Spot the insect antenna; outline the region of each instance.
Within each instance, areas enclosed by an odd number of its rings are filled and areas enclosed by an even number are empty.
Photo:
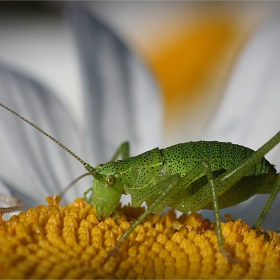
[[[74,180],[62,190],[59,194],[59,196],[63,197],[70,188],[78,181],[84,177],[89,176],[89,175],[94,176],[94,172],[88,172],[80,176]]]
[[[46,136],[58,145],[67,152],[84,165],[86,169],[90,172],[93,172],[95,169],[91,166],[88,164],[78,156],[56,139],[47,133],[39,127],[19,114],[14,111],[8,107],[1,103],[0,102],[0,106],[1,106],[21,119],[33,127],[40,132]],[[91,175],[93,175],[92,173]]]

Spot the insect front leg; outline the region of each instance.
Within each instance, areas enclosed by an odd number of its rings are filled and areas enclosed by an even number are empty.
[[[90,188],[86,191],[84,193],[84,199],[87,204],[90,204],[90,199],[87,198],[88,193],[91,192],[92,192],[92,187]]]
[[[126,159],[130,157],[130,147],[129,142],[123,142],[117,150],[113,156],[110,161],[116,161],[121,154],[122,158],[122,159]]]

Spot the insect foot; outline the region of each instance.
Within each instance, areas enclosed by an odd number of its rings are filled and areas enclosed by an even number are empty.
[[[47,198],[48,206],[40,205],[14,216],[9,220],[5,221],[0,218],[0,272],[1,278],[41,279],[84,278],[182,278],[280,278],[280,267],[279,258],[280,236],[273,232],[269,232],[270,239],[265,239],[241,220],[228,222],[222,225],[225,244],[234,257],[242,261],[242,265],[230,264],[219,250],[214,225],[207,220],[203,220],[201,215],[195,213],[183,214],[178,220],[172,211],[162,215],[150,214],[129,236],[120,249],[111,251],[113,247],[118,247],[117,242],[126,231],[130,229],[136,216],[131,217],[131,212],[138,211],[138,218],[143,212],[142,208],[134,208],[127,206],[119,209],[119,216],[117,221],[110,217],[101,221],[97,219],[96,210],[92,205],[84,203],[84,198],[77,198],[73,203],[66,206],[60,206],[60,200],[57,196]],[[173,223],[182,224],[179,230],[172,229]],[[116,252],[118,257],[113,257]]]
[[[105,260],[105,264],[111,257],[116,257],[119,252],[119,248],[117,247],[116,247],[114,249],[109,252]]]
[[[234,264],[236,263],[241,265],[242,264],[241,260],[240,260],[236,258],[229,252],[224,248],[220,248],[220,251],[230,265]]]

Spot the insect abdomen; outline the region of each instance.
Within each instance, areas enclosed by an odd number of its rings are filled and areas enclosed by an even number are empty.
[[[241,162],[254,152],[253,150],[239,145],[228,143],[213,141],[199,141],[180,144],[170,147],[162,151],[164,162],[164,168],[173,174],[178,173],[182,176],[186,175],[190,171],[200,162],[204,159],[210,165],[215,178],[237,166]],[[257,193],[269,193],[274,181],[276,178],[276,170],[264,157],[254,168],[253,168],[237,183],[231,189],[230,199],[225,197],[226,193],[220,200],[220,208],[224,208],[238,203],[248,198]],[[193,181],[191,185],[192,193],[192,201],[195,201],[199,205],[200,198],[195,196],[200,196],[200,191],[205,192],[207,189],[201,190],[208,182],[204,172],[202,174]],[[209,204],[208,210],[212,208],[212,204]],[[210,188],[209,193],[207,196],[210,195]]]
[[[162,150],[165,165],[166,165],[171,169],[173,174],[178,173],[182,176],[186,174],[200,162],[203,160],[207,161],[210,165],[213,172],[221,170],[227,171],[234,167],[254,152],[253,150],[240,145],[229,143],[214,141],[200,141],[196,142],[191,142],[178,144]],[[251,171],[256,175],[267,173],[271,169],[276,172],[275,168],[264,158]]]

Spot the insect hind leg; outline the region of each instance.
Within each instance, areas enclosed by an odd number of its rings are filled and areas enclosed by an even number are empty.
[[[259,217],[255,223],[254,222],[253,229],[257,229],[263,221],[265,217],[270,209],[272,205],[272,204],[276,198],[277,195],[280,190],[280,173],[277,173],[278,177],[276,182],[270,195],[268,200],[263,209]]]

